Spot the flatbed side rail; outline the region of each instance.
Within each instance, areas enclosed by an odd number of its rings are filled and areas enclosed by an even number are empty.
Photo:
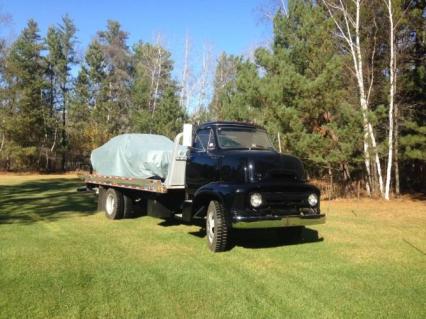
[[[159,180],[151,179],[147,179],[129,178],[114,176],[106,176],[94,174],[89,174],[81,176],[86,184],[90,184],[107,186],[124,188],[145,191],[159,193],[167,193],[167,189],[163,183]]]

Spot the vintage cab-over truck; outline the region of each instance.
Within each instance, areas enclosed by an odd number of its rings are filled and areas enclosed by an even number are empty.
[[[201,125],[192,135],[192,126],[185,124],[184,129],[175,139],[174,151],[166,179],[142,179],[90,174],[84,177],[87,188],[98,192],[98,208],[105,211],[106,216],[111,219],[118,219],[130,216],[136,211],[142,209],[148,215],[165,219],[176,218],[187,223],[200,221],[205,225],[208,247],[214,252],[224,251],[229,247],[230,233],[237,228],[291,228],[294,234],[300,233],[304,226],[325,223],[325,215],[320,212],[320,189],[305,182],[305,174],[302,162],[294,156],[280,154],[274,148],[265,130],[257,125],[235,122],[212,122]],[[178,151],[182,142],[188,149],[186,156],[182,156]]]

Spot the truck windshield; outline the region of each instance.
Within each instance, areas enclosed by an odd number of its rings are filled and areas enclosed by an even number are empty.
[[[267,134],[264,130],[253,128],[232,128],[222,127],[217,130],[218,143],[221,149],[263,149],[274,150],[273,146],[271,143]]]

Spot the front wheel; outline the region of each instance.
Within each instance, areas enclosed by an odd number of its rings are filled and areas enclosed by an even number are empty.
[[[206,230],[208,245],[209,249],[214,252],[220,252],[225,251],[228,247],[229,235],[230,229],[226,221],[225,214],[223,206],[220,202],[216,201],[211,201],[209,205],[207,210],[206,221]]]

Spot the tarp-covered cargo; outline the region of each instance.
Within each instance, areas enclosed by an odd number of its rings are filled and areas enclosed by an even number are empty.
[[[91,158],[92,166],[96,173],[101,175],[127,177],[140,178],[147,178],[158,177],[162,179],[166,179],[170,162],[171,164],[174,144],[171,140],[164,136],[149,134],[124,134],[115,137],[100,147],[92,151]],[[181,147],[180,151],[185,152]]]

